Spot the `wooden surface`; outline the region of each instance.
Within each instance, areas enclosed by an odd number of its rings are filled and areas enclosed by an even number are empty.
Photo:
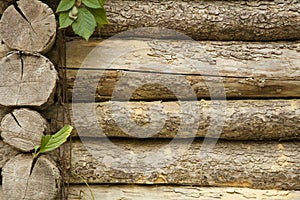
[[[4,117],[1,121],[1,126],[0,124],[1,132],[1,136],[3,141],[16,148],[24,152],[29,152],[34,149],[34,147],[40,144],[42,136],[48,132],[48,126],[47,122],[38,112],[28,109],[23,108],[21,109],[17,109],[4,116]]]
[[[14,200],[18,199],[27,200],[39,199],[50,200],[55,200],[57,195],[60,190],[61,178],[59,170],[50,158],[43,156],[39,157],[36,162],[33,162],[32,155],[28,154],[21,154],[9,160],[3,168],[2,175],[3,179],[2,188],[7,200]]]
[[[0,141],[0,168],[2,168],[9,159],[13,157],[19,153],[20,152],[16,150],[16,149],[5,143],[1,140]]]
[[[300,190],[299,149],[300,142],[233,142],[219,141],[212,150],[202,150],[200,155],[200,150],[202,141],[196,139],[190,147],[183,140],[178,141],[172,144],[165,140],[109,140],[112,141],[91,139],[92,140],[85,140],[84,146],[81,142],[74,142],[72,145],[72,166],[74,171],[83,177],[88,183],[102,183],[151,184],[173,184],[201,186],[218,186],[243,187],[263,189],[277,189]],[[71,183],[83,183],[82,180],[76,177],[71,177]],[[86,147],[93,152],[93,156],[87,151]],[[187,151],[183,150],[189,148]]]
[[[70,109],[75,108],[75,112],[70,110],[72,120],[72,124],[75,128],[74,133],[77,134],[77,128],[80,132],[80,136],[93,137],[101,137],[105,136],[112,137],[157,137],[164,138],[183,137],[192,137],[192,130],[197,129],[196,137],[203,137],[208,134],[209,127],[219,128],[210,117],[218,118],[220,127],[222,118],[225,122],[221,133],[220,138],[235,140],[247,140],[294,139],[299,138],[300,127],[298,122],[300,121],[299,116],[300,100],[239,100],[237,101],[227,101],[220,104],[222,106],[227,106],[224,110],[209,101],[191,102],[162,102],[158,101],[150,102],[106,102],[93,104],[83,103],[70,105]],[[58,128],[63,126],[63,122],[68,120],[64,119],[62,114],[56,114],[66,112],[67,108],[57,106],[53,106],[45,110],[44,114],[46,118],[50,123],[53,132],[58,131]],[[94,117],[88,108],[95,106],[96,117]],[[179,126],[191,128],[182,128],[178,135]],[[133,132],[135,125],[139,131]],[[155,135],[151,135],[153,131],[157,131]],[[98,124],[103,131],[101,134]],[[149,135],[145,134],[148,130]],[[124,120],[129,118],[129,121]]]
[[[177,97],[183,99],[201,98],[218,97],[223,97],[222,81],[227,98],[233,99],[242,98],[267,98],[290,97],[300,97],[300,75],[299,65],[300,55],[298,42],[270,43],[226,42],[202,42],[163,40],[144,41],[140,40],[107,40],[103,42],[94,41],[87,43],[80,41],[67,42],[67,79],[68,95],[71,100],[75,80],[76,84],[76,95],[73,101],[89,101],[93,100],[100,101],[111,99],[122,100],[131,95],[131,100],[173,100]],[[89,53],[88,61],[83,62]],[[122,56],[115,52],[123,52]],[[77,74],[80,67],[80,75]]]
[[[0,60],[0,105],[7,106],[40,106],[49,103],[53,100],[53,96],[55,92],[56,83],[57,79],[57,73],[52,63],[45,57],[39,54],[26,54],[18,52],[14,52]]]
[[[0,37],[0,59],[6,56],[11,50],[12,49],[9,49],[7,45],[2,41],[1,36]]]
[[[197,199],[206,200],[218,199],[225,200],[234,200],[232,199],[241,200],[255,199],[274,200],[298,200],[300,197],[300,191],[289,191],[267,190],[263,190],[244,188],[231,188],[205,187],[177,186],[130,186],[125,185],[111,186],[92,185],[91,188],[96,200],[118,200],[122,199],[131,200],[159,200],[163,199],[170,200],[193,200]],[[86,187],[87,186],[79,186],[71,185],[68,200],[79,200],[80,191],[84,191],[86,197],[91,197],[90,193]]]
[[[152,1],[114,0],[109,0],[106,4],[107,13],[110,25],[104,27],[101,32],[101,36],[111,36],[117,33],[131,29],[141,27],[163,27],[176,30],[188,35],[197,40],[242,40],[263,41],[286,40],[294,40],[300,38],[299,25],[299,1],[283,1],[279,0],[271,1],[264,0],[254,1],[213,1],[209,0],[201,1],[187,0],[172,1],[166,0],[162,1],[150,0]],[[156,32],[151,33],[153,37],[166,37]],[[146,32],[140,32],[141,37]]]
[[[45,4],[40,1],[36,0],[21,0],[17,2],[17,8],[12,5],[7,8],[3,14],[1,20],[1,27],[0,31],[3,40],[10,48],[27,52],[40,52],[45,53],[49,51],[53,45],[55,41],[56,31],[56,23],[55,16],[52,10]]]

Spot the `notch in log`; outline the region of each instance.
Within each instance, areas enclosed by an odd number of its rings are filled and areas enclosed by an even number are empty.
[[[58,78],[57,73],[53,64],[45,57],[39,54],[26,54],[18,52],[15,52],[0,60],[0,105],[7,106],[41,106],[47,103],[51,103],[55,92],[56,83]]]
[[[27,52],[34,52],[47,53],[52,47],[55,41],[56,31],[56,21],[55,16],[52,10],[45,4],[40,1],[36,0],[20,0],[20,1],[8,7],[4,12],[2,16],[0,33],[4,42],[11,48],[14,49]]]

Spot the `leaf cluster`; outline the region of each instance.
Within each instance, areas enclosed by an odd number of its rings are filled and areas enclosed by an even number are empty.
[[[105,7],[104,9],[105,0],[61,0],[57,8],[56,12],[59,13],[59,20],[60,28],[64,28],[72,26],[74,33],[82,37],[87,40],[88,40],[93,33],[96,27],[101,28],[105,25],[109,23],[107,19],[106,12]]]

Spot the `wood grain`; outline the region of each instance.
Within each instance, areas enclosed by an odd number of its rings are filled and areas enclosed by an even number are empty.
[[[39,145],[41,141],[42,136],[48,132],[48,125],[46,120],[37,112],[26,108],[16,109],[4,116],[2,120],[0,125],[1,131],[1,136],[4,142],[5,142],[17,149],[18,149],[24,152],[29,152],[33,150],[35,146]]]
[[[40,106],[51,103],[53,100],[53,96],[55,92],[56,84],[58,76],[55,68],[51,61],[45,57],[39,54],[33,54],[17,52],[14,52],[9,55],[5,57],[0,60],[0,105],[7,106]]]
[[[300,190],[300,185],[299,142],[245,142],[219,141],[212,149],[200,150],[202,145],[202,140],[195,140],[192,145],[188,146],[185,140],[179,140],[172,144],[165,140],[106,140],[86,139],[83,144],[78,141],[72,143],[72,166],[74,171],[83,177],[88,183],[107,183],[111,184],[115,183],[138,184],[172,184],[201,186],[240,187],[244,187],[262,189],[277,189]],[[71,183],[84,183],[77,177],[71,176]]]
[[[262,190],[245,188],[209,187],[176,186],[138,186],[122,185],[112,186],[90,185],[96,200],[118,200],[122,199],[131,200],[142,200],[146,199],[157,200],[165,199],[172,200],[196,200],[194,199],[209,200],[215,199],[230,200],[234,199],[241,200],[257,199],[272,200],[296,200],[300,198],[300,191],[289,191],[267,190]],[[79,192],[84,190],[86,197],[91,197],[90,193],[86,187],[87,186],[75,185],[71,185],[69,192],[68,200],[78,200],[85,195]]]
[[[64,122],[68,121],[66,112],[69,108],[70,110],[72,124],[75,128],[74,133],[77,134],[80,130],[80,136],[93,137],[152,137],[161,138],[186,137],[202,137],[207,136],[211,126],[219,130],[223,119],[224,124],[221,130],[220,138],[231,140],[258,140],[299,139],[299,118],[300,100],[245,100],[221,102],[219,105],[210,101],[201,101],[197,102],[162,102],[158,101],[150,102],[106,102],[93,104],[87,103],[70,104],[70,107],[53,106],[44,111],[44,115],[49,122],[53,132],[55,132],[64,125]],[[89,108],[95,108],[95,117]],[[65,113],[65,120],[61,114],[56,113]],[[219,120],[216,125],[214,119]],[[195,128],[196,132],[195,135],[192,134]]]
[[[228,42],[204,42],[161,40],[105,40],[104,42],[94,41],[89,43],[74,41],[67,43],[67,85],[69,99],[73,97],[73,101],[102,101],[111,99],[118,100],[123,100],[129,97],[132,100],[164,100],[206,98],[221,98],[225,96],[230,99],[251,98],[259,98],[300,97],[299,89],[300,85],[299,62],[300,58],[298,42],[268,43]],[[115,52],[123,52],[122,56]],[[76,82],[75,93],[73,87]]]
[[[2,168],[9,159],[13,157],[19,153],[19,151],[9,145],[5,143],[1,140],[0,141],[0,168]]]
[[[35,163],[33,160],[32,155],[24,154],[20,154],[15,157],[9,160],[5,165],[2,172],[3,180],[2,188],[7,200],[14,200],[18,199],[29,200],[36,199],[55,200],[60,190],[61,180],[60,172],[54,163],[50,158],[46,156],[42,156],[37,159]]]
[[[20,0],[14,5],[9,6],[4,12],[1,19],[1,27],[0,32],[2,36],[2,39],[7,46],[13,49],[28,52],[39,52],[44,53],[49,52],[55,41],[56,31],[56,21],[55,16],[51,8],[50,8],[45,4],[40,1],[36,0]]]

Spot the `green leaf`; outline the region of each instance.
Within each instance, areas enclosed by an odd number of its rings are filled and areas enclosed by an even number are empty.
[[[43,153],[51,151],[59,147],[64,143],[66,142],[72,131],[73,127],[68,125],[66,126],[65,126],[59,131],[56,134],[52,135],[48,135],[42,136],[41,142],[38,153]]]
[[[101,6],[102,7],[103,7],[106,1],[107,0],[99,0],[99,2]]]
[[[61,0],[58,6],[56,11],[57,13],[67,11],[71,9],[75,4],[75,0]]]
[[[101,8],[103,6],[101,6],[99,1],[97,0],[82,0],[82,3],[86,6],[90,8],[97,9],[97,8]]]
[[[78,17],[76,21],[72,24],[72,28],[74,32],[78,35],[82,37],[86,40],[90,39],[89,38],[93,33],[97,24],[95,19],[93,15],[88,9],[84,7],[78,9]]]
[[[75,21],[69,17],[69,12],[63,12],[59,14],[59,21],[60,27],[59,27],[60,29],[65,28],[71,25],[73,25],[71,24]]]
[[[109,22],[106,15],[106,10],[103,8],[99,8],[101,9],[88,9],[94,16],[97,24],[99,28],[100,26],[100,29],[103,25],[108,24],[109,24]]]

